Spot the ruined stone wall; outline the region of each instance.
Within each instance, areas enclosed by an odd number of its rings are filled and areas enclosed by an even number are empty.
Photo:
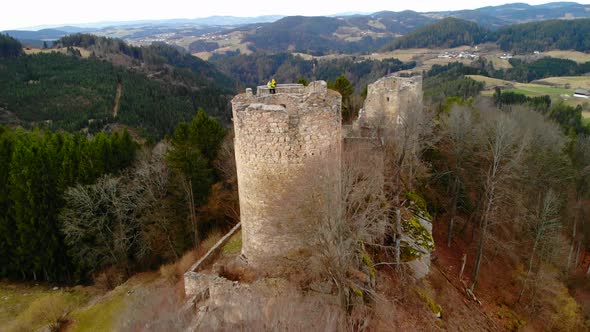
[[[250,90],[237,96],[232,100],[236,156],[242,228],[242,253],[253,266],[270,262],[277,263],[282,260],[296,261],[301,257],[306,257],[313,248],[313,237],[321,220],[336,212],[340,204],[341,150],[341,97],[338,93],[328,90],[325,81],[313,82],[307,87],[292,84],[286,90],[277,85],[277,94],[260,93],[254,96]]]
[[[306,87],[301,84],[277,84],[275,90],[276,93],[282,93],[301,94],[305,93],[306,89]],[[258,86],[257,89],[257,96],[262,96],[271,94],[270,93],[270,89],[266,86]]]
[[[403,120],[403,113],[422,106],[423,93],[422,92],[422,76],[416,76],[408,78],[392,76],[386,76],[373,83],[368,85],[367,97],[364,103],[363,109],[359,113],[359,117],[355,125],[355,129],[358,130],[385,126],[389,123],[398,123]]]

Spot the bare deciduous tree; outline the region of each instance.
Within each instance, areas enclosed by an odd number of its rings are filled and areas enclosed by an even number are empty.
[[[490,234],[490,226],[499,221],[499,210],[502,201],[508,200],[512,181],[517,178],[528,142],[528,137],[508,114],[494,110],[479,113],[482,119],[478,130],[480,131],[478,135],[481,139],[480,146],[480,157],[485,166],[482,182],[481,209],[478,227],[479,235],[470,290],[473,292],[477,284],[481,264],[484,254],[484,248]]]
[[[444,137],[442,146],[448,150],[450,155],[451,188],[451,208],[447,239],[447,246],[451,248],[451,244],[453,233],[454,223],[458,205],[461,187],[464,185],[462,181],[465,164],[470,158],[473,150],[472,147],[474,140],[474,121],[472,117],[472,112],[466,108],[454,107],[449,112],[448,116],[442,120],[442,136]]]
[[[559,234],[561,227],[561,222],[559,217],[560,209],[558,198],[554,192],[550,190],[546,194],[536,212],[531,217],[532,230],[534,234],[534,242],[528,258],[528,265],[526,275],[517,301],[519,303],[525,291],[534,266],[535,259],[539,256],[539,260],[542,262],[546,256],[550,255],[550,253],[555,247],[555,240]]]

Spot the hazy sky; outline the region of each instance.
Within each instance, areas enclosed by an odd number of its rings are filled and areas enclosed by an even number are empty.
[[[0,14],[0,30],[12,29],[42,25],[87,23],[105,21],[124,21],[149,19],[194,18],[216,15],[254,16],[278,14],[285,15],[327,15],[346,12],[372,12],[384,10],[402,11],[400,10],[433,11],[464,9],[471,9],[491,5],[496,5],[513,2],[527,2],[532,5],[551,2],[547,0],[536,1],[482,0],[475,1],[458,0],[452,1],[430,0],[399,1],[387,0],[340,0],[334,1],[322,0],[265,0],[259,1],[237,0],[170,0],[166,1],[140,0],[98,0],[92,1],[70,0],[4,0]],[[590,3],[590,1],[577,1],[581,3]]]

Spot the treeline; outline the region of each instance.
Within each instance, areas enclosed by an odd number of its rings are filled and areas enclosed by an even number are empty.
[[[432,48],[436,47],[449,48],[465,45],[474,45],[486,41],[488,31],[477,24],[473,22],[452,17],[448,17],[429,25],[417,29],[399,38],[395,39],[384,47],[385,50],[389,50],[409,48]]]
[[[103,175],[115,173],[130,165],[134,159],[137,146],[126,131],[110,135],[99,133],[92,140],[76,134],[42,132],[38,130],[28,131],[21,129],[12,130],[1,126],[0,136],[0,275],[4,277],[20,278],[30,280],[67,281],[75,279],[80,272],[69,257],[58,218],[59,212],[66,204],[64,194],[67,188],[78,183],[90,184]]]
[[[548,77],[571,76],[583,75],[584,74],[590,72],[590,62],[579,64],[574,61],[566,59],[562,59],[547,57],[528,63],[522,60],[513,58],[509,60],[513,68],[505,70],[493,71],[490,73],[495,77],[500,77],[506,80],[512,80],[520,82],[531,82],[531,81]]]
[[[579,134],[584,135],[590,135],[590,126],[584,124],[582,113],[583,109],[581,105],[575,107],[566,105],[562,102],[553,106],[549,95],[534,97],[530,97],[510,91],[503,92],[498,87],[494,94],[493,99],[498,108],[507,109],[512,105],[526,105],[530,108],[542,114],[560,125],[565,133]]]
[[[218,121],[208,116],[201,109],[190,123],[180,123],[171,139],[141,150],[126,131],[109,135],[100,133],[90,140],[78,134],[52,133],[48,131],[0,128],[0,277],[22,280],[41,280],[60,283],[78,283],[93,280],[107,287],[114,287],[138,270],[157,267],[164,261],[178,259],[187,249],[197,247],[210,231],[223,231],[230,227],[235,217],[231,211],[237,211],[237,191],[233,153],[225,140],[226,132]]]
[[[442,65],[433,65],[431,69],[424,73],[423,87],[425,100],[432,104],[442,103],[449,98],[456,97],[464,100],[475,97],[482,91],[485,84],[464,76],[477,74],[481,71],[475,67],[466,66],[458,62]]]
[[[192,75],[173,69],[164,69],[166,77],[176,83],[146,77],[144,73],[116,66],[110,63],[93,58],[86,59],[55,53],[47,53],[0,60],[0,100],[26,126],[43,125],[53,129],[62,129],[73,131],[88,128],[92,131],[100,131],[106,124],[118,122],[143,130],[143,135],[157,139],[171,134],[178,123],[189,120],[199,107],[208,109],[212,115],[224,120],[228,118],[228,106],[229,94],[213,85],[206,85],[199,88],[190,88],[199,84]],[[122,91],[116,118],[114,117],[115,99],[118,83]]]
[[[334,33],[341,27],[346,27],[350,25],[344,21],[338,18],[326,17],[315,17],[291,16],[280,19],[273,23],[264,25],[256,29],[245,37],[244,41],[252,44],[251,48],[254,52],[259,49],[268,52],[283,52],[286,50],[292,50],[295,52],[301,52],[318,56],[331,53],[348,53],[369,52],[382,46],[388,40],[385,38],[374,38],[370,36],[365,36],[359,40],[354,42],[342,40],[334,37]]]
[[[490,42],[496,43],[505,51],[520,53],[531,53],[535,51],[545,51],[554,49],[567,50],[575,50],[583,52],[590,50],[590,41],[587,37],[590,33],[590,19],[560,20],[548,20],[507,26],[494,31],[487,30],[476,23],[460,19],[449,17],[417,29],[399,38],[392,41],[383,47],[384,51],[403,48],[425,48],[442,47],[446,48]]]
[[[176,47],[162,43],[155,43],[149,46],[143,46],[139,47],[130,45],[120,39],[78,33],[65,36],[56,41],[54,45],[58,47],[80,47],[90,50],[96,57],[109,59],[109,55],[116,54],[123,54],[137,61],[146,65],[155,67],[155,71],[162,69],[164,65],[169,65],[177,68],[190,70],[195,75],[194,82],[199,86],[210,84],[215,84],[222,90],[229,92],[233,91],[233,80],[224,75],[211,64],[189,54],[179,47]]]
[[[531,53],[534,51],[544,51],[553,49],[568,50],[572,49],[583,52],[590,50],[590,40],[587,38],[590,33],[590,19],[577,19],[573,20],[551,20],[521,24],[504,27],[494,33],[494,40],[503,50],[521,53]]]
[[[17,57],[23,54],[22,46],[19,41],[9,36],[0,33],[0,58],[8,58]]]
[[[491,62],[484,58],[479,59],[468,66],[463,65],[461,71],[464,75],[481,75],[510,81],[514,81],[528,83],[532,81],[549,77],[572,76],[577,76],[584,75],[590,71],[590,62],[580,63],[571,60],[548,57],[527,61],[517,58],[512,58],[509,61],[513,68],[503,69],[496,69]],[[450,67],[436,65],[432,68],[440,71],[447,71]],[[454,64],[451,66],[459,66]]]
[[[580,271],[584,248],[588,248],[590,241],[586,218],[588,210],[584,205],[589,196],[589,174],[584,171],[590,164],[590,138],[584,135],[567,134],[541,113],[528,110],[526,106],[500,110],[483,103],[477,103],[471,106],[455,106],[440,115],[440,138],[429,157],[433,167],[432,174],[437,188],[429,200],[439,216],[439,221],[448,224],[446,247],[473,248],[465,251],[468,262],[464,277],[472,291],[477,291],[479,284],[487,289],[503,285],[510,295],[500,295],[499,301],[505,300],[513,310],[530,315],[546,326],[571,330],[584,330],[584,317],[579,306],[568,292],[563,278]],[[501,277],[488,278],[498,266],[502,266],[504,272]],[[548,315],[537,316],[539,308],[548,308]],[[495,255],[501,251],[510,253],[506,255]],[[588,266],[582,266],[584,276]]]
[[[231,224],[224,209],[237,202],[231,194],[236,188],[229,183],[215,189],[212,184],[225,179],[215,166],[220,160],[233,159],[233,155],[219,153],[226,132],[217,121],[207,116],[202,110],[190,123],[180,123],[170,141],[160,143],[151,150],[143,150],[134,164],[120,175],[108,175],[91,184],[78,184],[65,191],[66,203],[60,214],[61,229],[72,260],[77,268],[84,272],[83,277],[93,276],[94,281],[100,283],[104,279],[115,280],[107,287],[114,287],[138,270],[157,267],[164,261],[178,259],[188,248],[197,248],[211,230],[222,231]]]
[[[310,81],[315,80],[325,80],[334,81],[339,75],[344,74],[355,87],[359,94],[366,85],[386,75],[402,70],[414,68],[417,63],[411,62],[404,63],[396,59],[388,59],[381,61],[350,57],[328,60],[305,60],[301,57],[288,53],[267,54],[263,53],[255,53],[250,55],[243,54],[229,57],[212,57],[211,61],[229,76],[236,77],[245,87],[254,87],[265,84],[272,76],[280,83],[287,83],[296,82],[299,78],[303,77]]]

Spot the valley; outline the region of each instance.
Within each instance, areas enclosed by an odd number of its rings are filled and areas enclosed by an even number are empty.
[[[46,26],[37,31],[12,29],[0,32],[0,331],[181,331],[269,330],[317,331],[590,331],[590,5],[568,2],[540,4],[512,3],[459,10],[387,10],[330,15],[263,15],[149,20]],[[193,7],[180,14],[189,17],[202,14]],[[353,7],[332,4],[346,13]]]

